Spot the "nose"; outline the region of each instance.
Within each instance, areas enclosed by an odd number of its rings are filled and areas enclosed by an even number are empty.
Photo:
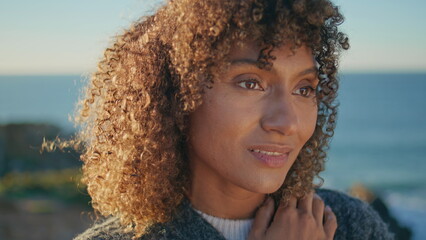
[[[281,97],[276,98],[272,101],[268,103],[260,122],[261,126],[265,131],[270,132],[274,132],[278,133],[282,135],[290,136],[295,134],[298,128],[299,118],[297,113],[296,108],[292,102],[291,97]]]

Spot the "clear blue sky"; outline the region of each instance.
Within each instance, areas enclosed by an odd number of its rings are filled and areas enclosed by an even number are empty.
[[[10,1],[0,0],[0,74],[11,74],[15,75],[28,74],[86,74],[94,70],[103,50],[111,40],[111,36],[118,33],[136,19],[157,5],[159,1],[139,0],[81,0],[67,1],[41,0],[37,1],[29,0]],[[426,13],[426,0],[333,0],[340,7],[346,18],[346,22],[342,25],[342,29],[349,35],[351,42],[351,50],[342,56],[342,71],[350,72],[426,72]]]

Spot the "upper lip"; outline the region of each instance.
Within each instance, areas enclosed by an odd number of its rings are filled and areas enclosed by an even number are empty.
[[[247,149],[251,151],[257,149],[257,150],[269,152],[275,152],[283,154],[286,154],[292,151],[293,149],[292,147],[288,145],[274,144],[265,144],[263,145],[252,145]]]

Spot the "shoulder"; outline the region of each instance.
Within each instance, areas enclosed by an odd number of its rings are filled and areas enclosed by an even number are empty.
[[[82,233],[73,239],[76,240],[131,240],[134,236],[134,232],[127,232],[125,228],[117,217],[110,217],[106,219],[95,224]],[[175,239],[171,234],[166,235],[166,228],[161,224],[156,224],[149,227],[146,232],[142,237],[138,238],[139,240],[166,239]]]
[[[336,230],[335,239],[394,239],[392,234],[389,232],[388,227],[383,221],[375,210],[371,208],[368,204],[358,199],[351,197],[344,193],[337,191],[325,189],[317,189],[316,192],[322,198],[326,205],[330,206],[337,217],[338,225],[338,229]]]
[[[224,240],[214,227],[209,224],[197,213],[190,207],[188,200],[184,200],[175,213],[170,221],[163,223],[157,223],[150,226],[139,240],[149,240],[172,239],[176,240],[193,239],[197,239]],[[125,233],[125,227],[121,225],[119,219],[115,217],[111,217],[101,222],[95,224],[77,237],[73,240],[119,240],[130,239],[134,236],[133,232]]]
[[[100,222],[96,223],[91,227],[73,239],[76,240],[114,240],[131,239],[132,234],[128,233],[125,233],[124,228],[120,223],[119,219],[114,217],[110,217]]]

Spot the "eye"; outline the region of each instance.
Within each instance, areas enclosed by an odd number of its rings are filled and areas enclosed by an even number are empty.
[[[238,82],[238,85],[243,88],[245,88],[251,90],[255,90],[264,91],[263,87],[260,84],[258,80],[254,79],[246,79],[248,80],[243,80]]]
[[[316,93],[315,92],[316,88],[315,90],[312,86],[306,86],[299,88],[294,91],[293,94],[299,95],[303,97],[307,97],[306,98],[315,96]]]

